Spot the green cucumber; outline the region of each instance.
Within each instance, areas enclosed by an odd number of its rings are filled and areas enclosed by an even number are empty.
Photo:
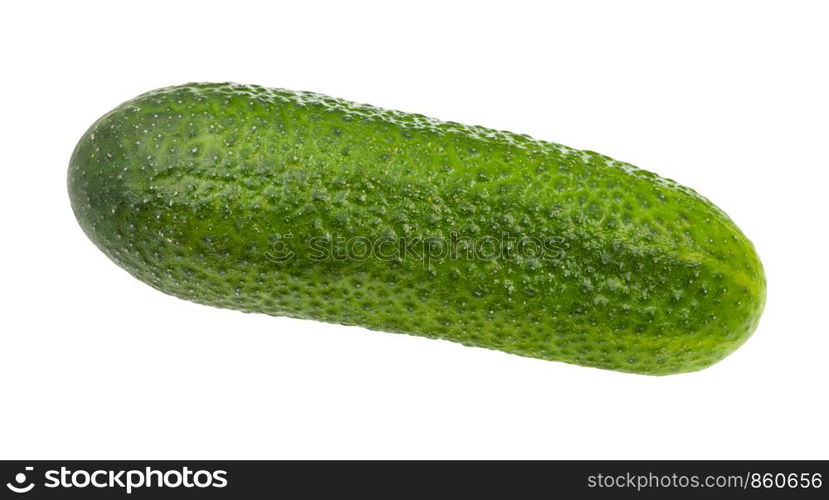
[[[532,357],[642,374],[667,374],[697,370],[717,362],[740,346],[754,331],[765,303],[765,277],[754,247],[727,215],[699,194],[672,181],[605,156],[519,135],[372,107],[312,93],[242,85],[205,83],[176,86],[149,92],[119,106],[92,125],[75,148],[67,173],[72,210],[86,234],[109,258],[137,278],[165,293],[210,306],[336,323],[442,339]]]

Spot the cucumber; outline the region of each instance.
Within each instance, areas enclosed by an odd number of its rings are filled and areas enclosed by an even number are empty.
[[[198,83],[154,90],[123,104],[96,121],[76,145],[68,170],[68,186],[73,211],[86,234],[109,258],[137,278],[165,293],[210,306],[351,325],[435,338],[531,357],[628,372],[659,375],[698,370],[717,362],[740,346],[754,331],[765,302],[765,276],[755,248],[724,212],[689,188],[609,157],[519,135],[377,108],[312,93],[233,84]]]

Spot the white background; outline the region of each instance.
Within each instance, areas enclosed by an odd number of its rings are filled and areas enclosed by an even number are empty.
[[[0,385],[0,459],[79,458],[557,458],[576,459],[829,458],[826,426],[829,367],[827,223],[829,110],[829,12],[825,2],[447,2],[175,2],[6,2],[0,9],[1,244]],[[66,195],[66,167],[75,142],[100,114],[146,90],[190,81],[232,81],[318,92],[395,109],[518,132],[608,154],[693,187],[723,207],[755,243],[768,274],[768,305],[756,334],[731,357],[703,372],[665,377],[637,376],[536,360],[415,337],[209,308],[166,296],[122,272],[89,242],[75,221]]]

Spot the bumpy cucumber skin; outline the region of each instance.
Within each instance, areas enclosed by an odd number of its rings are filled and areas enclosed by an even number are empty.
[[[101,117],[82,137],[71,158],[68,175],[70,201],[82,229],[106,255],[137,278],[166,293],[203,304],[245,311],[318,320],[443,339],[532,357],[629,372],[658,375],[698,370],[717,362],[740,346],[754,331],[765,302],[765,274],[752,244],[720,209],[690,189],[609,157],[509,133],[436,120],[419,115],[385,110],[316,94],[233,84],[186,84],[145,93]],[[559,256],[504,252],[496,257],[447,258],[429,262],[411,258],[319,259],[305,243],[336,235],[376,240],[434,238],[479,241],[486,237],[507,240],[555,241]],[[291,259],[270,258],[275,246],[295,253]]]

